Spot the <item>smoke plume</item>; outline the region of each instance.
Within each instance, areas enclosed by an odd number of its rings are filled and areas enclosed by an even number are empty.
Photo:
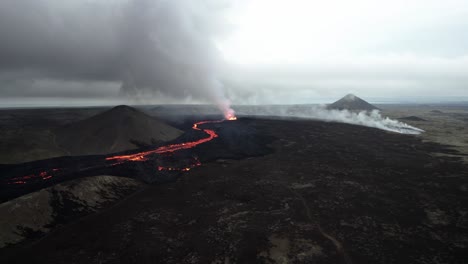
[[[67,1],[45,0],[0,0],[0,35],[3,36],[0,42],[0,84],[4,80],[31,80],[31,86],[35,87],[28,90],[28,94],[48,96],[59,94],[68,95],[67,89],[100,96],[101,84],[114,83],[122,98],[130,98],[132,103],[150,103],[167,99],[181,100],[188,99],[201,102],[209,101],[217,105],[227,116],[232,114],[221,83],[218,70],[224,66],[214,41],[218,37],[223,34],[226,27],[223,13],[226,8],[224,1],[214,0],[101,0],[89,1],[71,0]],[[64,84],[82,82],[82,88],[78,89],[74,86],[66,87],[56,92],[47,87],[39,87],[35,84],[37,80],[59,80]],[[24,84],[8,82],[12,85],[0,85],[0,91],[6,90],[7,94],[18,95],[13,91]],[[90,83],[95,85],[84,85]]]
[[[252,108],[246,107],[239,107],[238,112],[241,115],[273,116],[292,117],[306,118],[320,120],[345,123],[371,127],[393,132],[404,134],[412,134],[416,135],[425,131],[423,130],[399,121],[382,116],[379,110],[354,112],[346,110],[332,110],[320,105],[306,105],[297,106],[261,106]]]
[[[210,12],[217,7],[209,1],[200,1],[182,0],[172,1],[134,0],[129,3],[124,19],[125,23],[124,36],[124,60],[128,63],[122,85],[122,93],[138,97],[156,96],[161,93],[178,98],[188,97],[206,99],[214,102],[227,118],[234,114],[223,92],[223,85],[218,79],[218,69],[223,65],[212,37],[216,32],[212,27],[223,22]]]

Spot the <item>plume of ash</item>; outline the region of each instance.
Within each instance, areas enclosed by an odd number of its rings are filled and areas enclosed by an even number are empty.
[[[223,86],[218,79],[218,69],[224,66],[214,41],[214,36],[220,33],[219,29],[223,27],[223,20],[219,12],[224,7],[214,0],[195,1],[191,0],[131,0],[128,7],[124,9],[125,13],[122,24],[124,28],[122,39],[125,46],[124,60],[127,64],[125,77],[121,89],[124,94],[139,98],[145,98],[150,99],[160,95],[176,98],[190,98],[203,101],[207,99],[218,106],[227,119],[235,114],[225,96]]]
[[[238,110],[239,114],[252,115],[260,115],[277,116],[306,118],[352,124],[366,126],[403,134],[419,134],[425,131],[402,122],[385,117],[382,116],[379,110],[354,112],[353,111],[328,109],[324,106],[271,106],[269,107],[261,107],[254,109],[246,109]]]
[[[215,104],[228,115],[232,111],[225,97],[223,86],[218,82],[219,70],[224,67],[220,54],[215,43],[229,28],[225,14],[229,9],[230,0],[71,0],[64,1],[50,0],[0,0],[0,70],[0,79],[5,78],[2,74],[12,72],[19,75],[13,79],[30,79],[104,83],[121,84],[119,95],[138,103],[147,103],[188,100],[199,102],[209,101]],[[70,90],[100,95],[92,90],[105,88],[87,88],[60,88],[61,93]],[[44,91],[55,94],[54,89],[48,88]]]

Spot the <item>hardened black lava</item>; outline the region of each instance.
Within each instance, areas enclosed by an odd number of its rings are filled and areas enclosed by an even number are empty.
[[[166,144],[147,147],[135,150],[107,155],[75,156],[61,157],[12,165],[0,165],[0,202],[6,201],[37,190],[62,182],[83,177],[102,175],[112,175],[139,179],[147,183],[156,183],[172,181],[178,177],[181,172],[187,172],[207,161],[219,158],[231,158],[236,159],[248,156],[256,156],[266,154],[270,150],[265,146],[272,138],[258,135],[255,130],[244,125],[242,121],[230,120],[210,120],[195,122],[190,130],[177,139]]]

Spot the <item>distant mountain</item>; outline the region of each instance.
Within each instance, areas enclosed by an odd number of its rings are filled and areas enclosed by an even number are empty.
[[[349,94],[337,101],[327,106],[328,109],[331,109],[344,110],[344,109],[352,111],[367,111],[376,110],[380,109],[362,99],[352,94]]]
[[[135,142],[146,144],[159,141],[166,141],[174,139],[181,135],[183,132],[173,127],[134,108],[127,106],[121,105],[87,119],[64,126],[55,131],[57,144],[71,155],[107,154],[137,148]]]

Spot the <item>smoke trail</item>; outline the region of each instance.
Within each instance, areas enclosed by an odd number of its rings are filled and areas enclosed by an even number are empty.
[[[366,111],[362,111],[357,113],[346,110],[333,110],[321,109],[314,112],[311,117],[323,120],[334,121],[371,127],[403,134],[419,134],[425,131],[420,129],[402,122],[385,117],[382,116],[379,110],[374,110],[370,112]]]
[[[379,110],[354,112],[346,110],[332,110],[328,109],[324,106],[260,106],[258,107],[254,107],[254,109],[246,107],[239,107],[238,113],[242,115],[254,115],[292,117],[297,117],[344,123],[352,124],[376,128],[384,130],[404,134],[412,134],[416,135],[425,131],[402,122],[385,117],[382,116]]]
[[[123,59],[127,64],[127,71],[121,89],[124,94],[136,97],[150,98],[161,95],[177,98],[184,98],[188,97],[201,100],[207,99],[216,105],[224,114],[226,118],[233,116],[234,112],[224,94],[223,86],[218,79],[219,73],[218,71],[223,65],[214,42],[214,36],[218,34],[217,30],[223,22],[219,15],[219,8],[214,1],[172,0],[132,0],[126,9],[123,21],[124,29],[122,38],[124,47]]]
[[[219,70],[225,67],[215,42],[230,30],[225,16],[231,0],[111,0],[69,0],[65,1],[49,0],[0,0],[0,31],[2,38],[0,42],[0,81],[13,72],[12,80],[41,80],[61,81],[60,88],[55,89],[38,87],[35,83],[28,89],[23,89],[23,82],[6,89],[25,90],[23,94],[52,95],[59,93],[66,95],[72,91],[71,99],[87,93],[115,100],[128,99],[137,103],[149,104],[158,102],[191,100],[195,102],[209,102],[215,104],[226,113],[231,112],[223,87],[219,82]],[[108,89],[101,83],[112,83],[112,99],[109,92],[96,92],[101,89]],[[69,82],[83,82],[82,88],[70,87]],[[5,89],[1,84],[0,91]]]

